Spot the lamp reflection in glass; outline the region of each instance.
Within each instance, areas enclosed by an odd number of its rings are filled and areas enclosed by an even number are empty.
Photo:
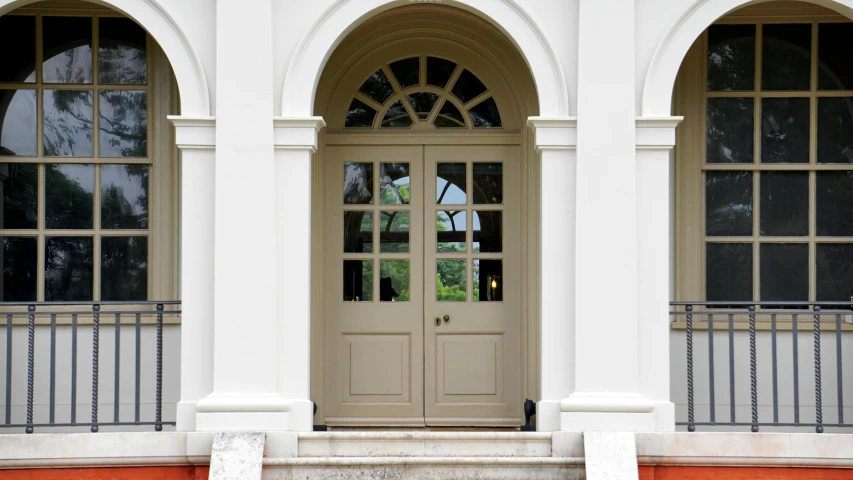
[[[473,262],[473,268],[472,275],[475,288],[473,295],[473,301],[477,302],[490,301],[502,301],[503,297],[502,268],[502,260],[497,259],[495,260],[475,259]]]

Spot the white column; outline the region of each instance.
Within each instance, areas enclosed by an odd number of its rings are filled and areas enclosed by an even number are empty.
[[[272,0],[217,1],[216,126],[214,352],[213,393],[198,402],[197,430],[288,430],[290,404],[278,394],[278,352],[276,266],[276,203],[272,116],[273,108],[273,71]]]
[[[561,402],[561,426],[563,430],[654,430],[654,403],[640,394],[638,295],[638,270],[635,144],[635,77],[634,0],[580,0],[579,52],[578,57],[578,119],[576,213],[576,264],[574,362],[575,379],[574,392]]]
[[[673,431],[675,426],[674,406],[670,399],[670,364],[669,353],[670,323],[669,314],[671,259],[670,207],[671,191],[671,150],[675,143],[675,128],[683,117],[636,118],[637,220],[640,227],[638,231],[638,288],[640,393],[654,402],[655,426],[656,431]]]
[[[310,373],[311,317],[310,312],[311,280],[311,160],[317,148],[317,133],[326,125],[321,117],[276,117],[274,121],[277,244],[278,356],[278,394],[290,403],[290,430],[311,431],[313,427],[313,403],[310,398]]]
[[[177,431],[194,431],[196,427],[196,402],[212,392],[213,382],[214,215],[215,118],[211,117],[197,117],[169,116],[175,127],[176,143],[181,152],[181,288],[182,310],[181,339],[181,385],[180,400],[177,406]]]
[[[575,238],[576,138],[576,118],[555,118],[531,117],[527,124],[535,133],[535,147],[540,159],[540,222],[541,228],[540,243],[540,313],[540,382],[541,396],[537,408],[536,422],[538,431],[551,431],[560,430],[560,402],[573,391],[574,379],[574,343]]]

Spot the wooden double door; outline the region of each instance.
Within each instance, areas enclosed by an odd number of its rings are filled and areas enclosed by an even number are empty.
[[[324,253],[325,268],[325,424],[332,425],[397,426],[516,426],[522,424],[521,269],[520,193],[521,183],[519,146],[406,146],[328,146],[326,152]]]

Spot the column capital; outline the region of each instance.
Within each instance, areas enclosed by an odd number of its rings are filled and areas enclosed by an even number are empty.
[[[575,150],[577,143],[577,117],[528,117],[527,126],[533,130],[535,135],[534,140],[536,152],[540,152],[544,150]]]
[[[175,138],[176,144],[181,150],[196,149],[214,149],[216,144],[216,118],[211,116],[207,117],[193,116],[182,116],[170,115],[166,117],[175,127]]]
[[[662,150],[669,151],[675,144],[675,130],[677,126],[684,118],[680,116],[672,116],[670,117],[636,117],[636,146],[638,150]]]
[[[321,116],[311,116],[309,117],[273,117],[274,133],[274,141],[275,149],[296,150],[310,150],[312,153],[317,151],[317,139],[319,131],[327,125]]]

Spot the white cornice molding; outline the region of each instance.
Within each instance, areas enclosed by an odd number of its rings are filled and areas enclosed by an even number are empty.
[[[171,115],[166,117],[175,127],[175,141],[177,146],[183,150],[198,149],[214,149],[216,144],[216,137],[215,133],[216,117],[200,116],[175,116]]]
[[[680,116],[671,116],[667,117],[636,117],[636,131],[635,135],[636,147],[639,150],[670,150],[675,144],[675,130],[678,125],[684,118]]]
[[[276,150],[310,150],[312,153],[317,151],[318,132],[327,125],[321,116],[297,117],[283,116],[281,117],[273,117],[274,137],[274,145]]]
[[[545,150],[575,150],[577,143],[577,117],[528,117],[527,126],[533,130],[535,147],[537,152]]]

